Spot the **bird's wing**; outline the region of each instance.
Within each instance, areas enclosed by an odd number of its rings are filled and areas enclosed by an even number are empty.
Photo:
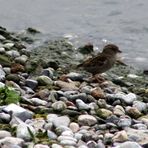
[[[104,65],[107,61],[107,60],[106,56],[100,55],[95,56],[97,57],[90,58],[82,63],[83,64],[79,64],[78,67],[88,67],[92,66],[90,67],[96,66],[97,63],[97,66],[101,66],[100,67]]]

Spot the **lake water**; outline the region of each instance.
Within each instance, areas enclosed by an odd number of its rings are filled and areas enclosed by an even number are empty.
[[[118,45],[123,52],[124,61],[132,65],[134,65],[143,69],[148,69],[148,16],[147,12],[148,8],[148,0],[0,0],[0,25],[6,28],[11,31],[19,31],[28,27],[32,27],[36,28],[46,34],[50,34],[50,37],[55,36],[62,36],[65,34],[70,34],[76,37],[80,44],[90,42],[99,47],[101,47],[103,43],[102,40],[107,40]]]

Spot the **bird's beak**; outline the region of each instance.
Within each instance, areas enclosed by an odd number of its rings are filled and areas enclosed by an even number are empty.
[[[118,49],[118,53],[122,53],[122,51]]]

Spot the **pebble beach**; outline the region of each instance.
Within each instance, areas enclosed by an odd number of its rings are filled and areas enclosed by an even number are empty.
[[[127,65],[116,64],[112,69],[101,75],[105,79],[100,83],[93,81],[88,81],[91,75],[82,70],[77,69],[74,67],[93,51],[89,51],[85,53],[83,48],[75,48],[71,42],[66,38],[45,41],[40,45],[34,48],[34,42],[38,42],[38,38],[41,32],[30,27],[22,32],[11,32],[4,27],[0,27],[0,148],[148,148],[148,76],[139,70]]]

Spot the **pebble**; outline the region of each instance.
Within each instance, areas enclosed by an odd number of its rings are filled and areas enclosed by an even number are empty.
[[[13,58],[19,57],[20,55],[20,53],[18,51],[14,50],[9,50],[11,51],[7,51],[6,54],[7,55],[12,57]]]
[[[10,137],[6,137],[2,139],[0,139],[0,145],[7,145],[7,143],[11,144],[12,145],[17,145],[22,147],[24,144],[24,140],[20,138]]]
[[[13,104],[10,104],[3,109],[5,112],[9,113],[11,111],[13,114],[14,115],[24,121],[28,119],[31,119],[32,118],[34,113],[32,113],[32,112],[25,109],[17,105],[12,103]]]
[[[62,101],[58,101],[52,104],[52,108],[56,111],[62,111],[67,108],[67,105]]]
[[[6,137],[11,137],[11,133],[7,131],[3,130],[0,130],[0,139],[2,139]]]
[[[80,125],[85,126],[85,125],[88,126],[86,125],[90,126],[95,125],[97,122],[97,120],[94,116],[90,115],[80,115],[78,118],[78,122]]]
[[[57,135],[53,132],[49,130],[47,130],[47,134],[49,139],[52,140],[56,140],[57,139]]]
[[[30,101],[36,106],[42,105],[45,106],[47,105],[47,102],[38,98],[31,98]]]
[[[5,84],[1,82],[0,83],[0,88],[3,87],[5,87]]]
[[[16,134],[17,138],[20,138],[26,141],[30,141],[32,139],[32,135],[36,136],[35,135],[35,129],[31,126],[27,124],[23,123],[21,125],[20,123],[17,127]],[[31,135],[30,133],[31,131]]]
[[[139,101],[134,101],[133,103],[133,107],[137,108],[140,112],[146,111],[147,107],[146,103]]]
[[[76,104],[79,110],[89,110],[90,108],[90,106],[82,101],[83,100],[77,99],[76,102]]]
[[[43,75],[44,75],[52,79],[54,75],[53,76],[54,70],[53,68],[46,68],[48,69],[43,69],[42,74]]]
[[[20,56],[15,58],[15,62],[19,63],[23,65],[25,65],[26,61],[27,63],[28,57],[26,55],[22,55]]]
[[[10,49],[11,48],[14,46],[14,43],[6,43],[6,45],[5,43],[3,47],[6,48]]]
[[[119,105],[116,105],[114,109],[113,110],[114,114],[118,116],[120,116],[125,115],[125,111],[123,107]]]
[[[47,145],[41,144],[37,144],[32,148],[51,148]]]
[[[3,54],[5,53],[5,48],[1,47],[0,48],[0,53]]]
[[[55,81],[54,84],[59,87],[62,89],[60,90],[66,90],[64,91],[73,90],[78,90],[78,88],[74,83],[70,83],[58,80],[59,81]]]
[[[73,133],[76,133],[79,129],[79,124],[74,122],[71,122],[69,126]]]
[[[122,130],[124,131],[120,131],[116,133],[113,137],[113,141],[116,142],[124,142],[128,140],[128,137],[126,131]]]
[[[138,143],[130,141],[128,141],[117,145],[115,148],[142,148]]]
[[[37,78],[38,84],[42,86],[43,84],[43,86],[46,85],[52,85],[53,83],[53,81],[51,80],[52,79],[46,76],[42,75],[43,76],[40,76]]]
[[[0,81],[4,81],[5,80],[5,76],[6,74],[2,68],[1,66],[0,68]]]
[[[57,144],[52,144],[51,148],[63,148],[61,145]]]
[[[118,126],[122,128],[129,127],[132,125],[132,121],[130,117],[125,115],[126,116],[121,116],[117,124]]]
[[[26,85],[26,86],[30,87],[33,91],[34,90],[37,88],[38,84],[39,83],[35,80],[30,79],[26,79],[26,83],[25,81]]]
[[[70,120],[68,116],[62,116],[58,117],[55,117],[53,120],[53,124],[56,128],[57,127],[60,125],[60,126],[64,126],[68,127],[68,126],[70,122]]]

